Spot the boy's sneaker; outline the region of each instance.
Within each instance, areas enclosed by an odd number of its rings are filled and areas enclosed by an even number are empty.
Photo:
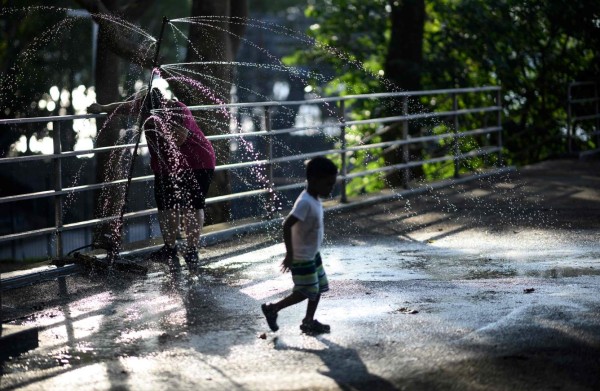
[[[331,329],[329,325],[323,324],[318,321],[315,319],[311,321],[303,321],[301,325],[300,324],[300,328],[304,333],[309,334],[316,334],[329,333]]]
[[[177,251],[177,247],[170,247],[165,245],[158,250],[151,253],[146,259],[159,262],[172,262],[178,260]]]
[[[192,249],[187,249],[184,255],[184,259],[187,264],[190,265],[197,265],[199,262],[199,257],[198,252],[196,248],[190,248]]]
[[[279,328],[277,324],[277,319],[278,315],[276,311],[274,311],[273,306],[272,304],[266,305],[268,304],[262,304],[261,307],[263,313],[271,330],[276,332]]]

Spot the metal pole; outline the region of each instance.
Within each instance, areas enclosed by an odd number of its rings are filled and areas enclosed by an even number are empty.
[[[124,221],[124,216],[127,204],[129,192],[133,174],[134,164],[138,153],[137,153],[141,137],[143,131],[141,114],[138,118],[138,133],[132,156],[125,191],[124,200],[117,225],[118,232],[120,233],[119,238],[121,240]],[[153,61],[150,78],[149,78],[147,91],[145,99],[150,99],[153,78],[157,64],[161,43],[166,23],[168,23],[168,19],[164,16],[159,37],[157,43],[155,54]],[[111,249],[112,253],[108,255],[113,259],[117,256],[118,251],[120,247],[120,243],[116,248]]]
[[[402,183],[404,188],[406,189],[409,187],[410,173],[410,169],[407,167],[402,170]],[[402,121],[402,139],[407,140],[409,136],[409,121],[406,119]],[[402,146],[402,163],[407,164],[409,161],[409,148],[407,143]],[[408,115],[408,97],[403,97],[403,115]]]
[[[453,114],[454,122],[454,178],[459,178],[459,171],[460,167],[459,152],[460,154],[458,133],[459,125],[458,115],[455,113],[458,109],[458,104],[457,93],[452,93],[453,101],[453,106],[454,116]]]
[[[567,136],[568,150],[569,156],[572,152],[572,104],[571,97],[572,87],[572,83],[568,85],[567,102]]]
[[[600,118],[599,113],[600,115],[599,106],[598,84],[599,83],[594,83],[594,90],[595,106],[596,128],[597,135],[596,142],[596,149],[600,148]]]
[[[499,149],[498,154],[498,162],[497,164],[500,168],[503,164],[503,155],[502,150],[503,146],[502,123],[502,94],[501,89],[498,89],[496,96],[496,103],[498,107],[497,116],[497,126],[500,128],[498,132],[498,145]]]
[[[55,254],[58,259],[62,258],[64,254],[61,229],[63,225],[63,210],[62,195],[54,195],[55,229],[56,245]],[[58,156],[53,157],[54,179],[54,190],[58,192],[62,191],[62,159]],[[53,151],[54,155],[58,155],[62,152],[61,141],[61,125],[59,121],[53,121]]]
[[[273,143],[272,136],[270,133],[271,129],[270,112],[270,107],[266,106],[264,108],[264,128],[267,133],[267,152],[267,178],[269,190],[266,207],[268,220],[274,218],[275,205],[274,203],[275,199],[274,188],[273,165],[271,162],[273,158]]]
[[[346,148],[346,130],[345,107],[345,101],[340,99],[339,104],[340,130],[341,152],[340,156],[341,158],[341,174],[342,178],[341,185],[341,203],[348,203],[347,195],[347,191],[346,187],[347,183],[346,177],[347,173]]]

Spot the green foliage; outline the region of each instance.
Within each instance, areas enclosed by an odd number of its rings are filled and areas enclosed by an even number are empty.
[[[326,0],[322,1],[309,1],[304,14],[314,22],[306,33],[315,40],[312,48],[303,48],[292,55],[285,58],[284,62],[289,65],[301,65],[309,68],[312,72],[321,73],[325,69],[333,69],[336,75],[324,85],[313,82],[314,91],[322,95],[347,95],[377,92],[387,90],[380,73],[383,68],[389,35],[389,20],[386,9],[387,0],[375,0],[367,2],[359,0]],[[349,195],[379,190],[385,186],[385,182],[380,174],[374,174],[363,177],[351,179],[347,187]],[[360,151],[353,154],[349,161],[349,172],[369,170],[383,165],[383,158],[374,159],[374,151]],[[355,120],[366,119],[379,110],[379,103],[372,101],[360,101],[348,100],[346,104],[348,119]],[[360,144],[363,137],[373,134],[376,129],[372,126],[354,127],[347,129],[346,140],[348,146]],[[339,165],[339,157],[334,157]]]
[[[426,26],[425,56],[428,69],[423,85],[439,87],[470,86],[489,84],[501,85],[504,93],[503,100],[507,147],[511,153],[510,158],[514,163],[525,164],[540,160],[565,151],[566,145],[562,130],[565,125],[566,93],[568,83],[573,80],[597,79],[600,73],[599,62],[600,35],[598,20],[600,5],[597,1],[561,2],[546,0],[506,0],[492,3],[480,0],[466,0],[458,1],[436,0],[428,3],[429,20]]]
[[[367,2],[356,0],[326,0],[322,1],[310,1],[305,11],[306,16],[315,21],[306,33],[315,40],[315,45],[285,59],[288,64],[301,64],[311,67],[313,71],[320,72],[324,68],[330,68],[335,70],[337,76],[324,87],[324,92],[339,91],[342,85],[341,94],[350,94],[370,92],[382,90],[378,73],[383,67],[383,57],[386,53],[387,41],[386,32],[389,26],[389,21],[384,11],[387,0],[375,0]]]
[[[545,0],[503,0],[492,2],[481,0],[433,0],[426,2],[427,19],[424,27],[422,86],[427,89],[497,85],[502,87],[502,95],[505,163],[522,165],[565,153],[566,97],[568,83],[575,80],[600,81],[600,1],[590,0],[573,2]],[[319,90],[325,94],[335,93],[346,94],[389,90],[389,85],[377,77],[378,70],[384,68],[391,26],[389,2],[385,0],[362,1],[358,0],[307,1],[306,15],[315,21],[308,32],[316,41],[313,48],[288,58],[288,63],[316,67],[327,65],[336,71],[336,77]],[[453,176],[452,162],[426,165],[424,172],[428,178]],[[489,105],[496,97],[483,94],[477,96],[460,96],[459,108]],[[471,129],[495,124],[496,118],[472,116],[461,118],[461,129]],[[487,161],[475,156],[461,164],[461,171],[478,169],[497,160],[494,156]],[[490,144],[489,136],[461,140],[460,149],[482,148]],[[445,139],[438,144],[438,150],[422,150],[423,157],[433,156],[452,147],[451,140]],[[420,103],[425,108],[434,106],[438,110],[452,110],[452,101],[431,103],[425,98]],[[352,105],[353,118],[365,118],[364,113],[375,108]],[[424,121],[422,125],[435,133],[448,126]],[[362,171],[370,163],[357,156],[356,164]],[[372,128],[356,129],[363,137],[373,132]],[[582,140],[581,145],[588,143],[589,147],[598,147],[593,140]]]
[[[279,0],[275,1],[269,0],[250,0],[250,11],[254,13],[277,13],[286,12],[290,8],[297,7],[299,4],[298,0]]]

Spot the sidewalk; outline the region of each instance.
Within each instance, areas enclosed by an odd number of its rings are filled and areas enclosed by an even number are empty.
[[[207,263],[199,273],[189,273],[185,265],[174,269],[153,263],[147,278],[73,275],[4,293],[4,318],[12,324],[39,328],[39,347],[4,363],[0,389],[51,390],[68,389],[299,390],[303,389],[412,390],[459,389],[471,390],[560,389],[591,390],[600,388],[600,180],[600,163],[565,160],[541,163],[498,178],[488,178],[393,201],[329,213],[323,257],[332,287],[317,311],[317,318],[332,325],[332,333],[312,338],[301,334],[298,328],[304,309],[303,305],[280,312],[278,333],[269,332],[259,304],[280,298],[291,288],[290,277],[277,271],[284,252],[277,226],[207,247],[203,253]]]

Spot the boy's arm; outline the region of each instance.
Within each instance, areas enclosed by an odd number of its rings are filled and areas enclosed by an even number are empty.
[[[289,215],[284,222],[283,227],[283,232],[284,242],[286,249],[286,255],[281,265],[282,272],[286,272],[289,271],[292,264],[293,258],[293,253],[292,236],[291,229],[294,224],[300,220],[293,215]]]

